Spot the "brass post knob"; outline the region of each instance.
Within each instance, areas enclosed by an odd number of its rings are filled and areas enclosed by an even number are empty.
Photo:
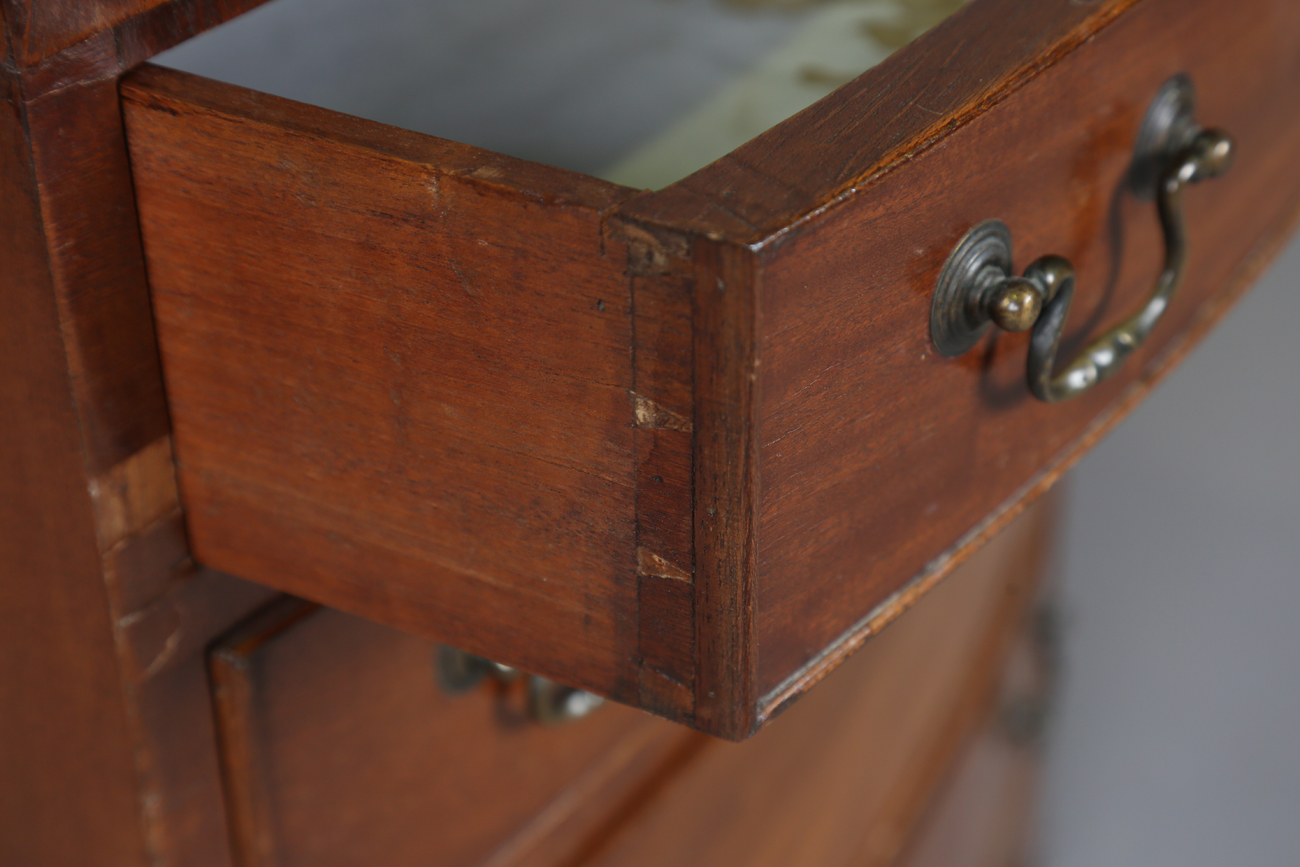
[[[1003,222],[989,219],[973,228],[956,246],[942,269],[931,306],[931,336],[941,355],[959,356],[974,346],[992,324],[1011,333],[1032,329],[1027,364],[1028,387],[1035,397],[1051,403],[1079,395],[1112,375],[1149,335],[1166,310],[1183,277],[1188,253],[1182,198],[1187,185],[1220,176],[1230,168],[1235,153],[1231,138],[1221,131],[1201,129],[1193,120],[1194,92],[1186,76],[1177,76],[1165,85],[1150,108],[1139,137],[1131,175],[1138,195],[1150,194],[1155,199],[1165,239],[1165,263],[1151,295],[1140,310],[1096,339],[1058,373],[1053,368],[1073,295],[1076,271],[1066,258],[1050,255],[1036,260],[1019,278],[1012,274],[1011,232]],[[1147,189],[1150,175],[1154,177],[1154,189]]]

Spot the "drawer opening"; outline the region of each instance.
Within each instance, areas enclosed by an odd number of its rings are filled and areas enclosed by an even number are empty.
[[[376,121],[595,176],[634,188],[662,188],[697,170],[835,90],[955,12],[966,0],[511,0],[496,2],[393,0],[275,0],[158,56],[162,65]]]

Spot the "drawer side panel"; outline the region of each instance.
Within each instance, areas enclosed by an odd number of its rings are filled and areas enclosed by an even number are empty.
[[[630,300],[624,248],[603,232],[604,214],[625,192],[613,185],[165,70],[145,68],[124,85],[126,119],[184,502],[194,554],[201,563],[574,684],[635,702],[637,649]]]

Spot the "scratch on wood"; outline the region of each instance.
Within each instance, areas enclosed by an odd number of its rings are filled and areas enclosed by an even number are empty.
[[[494,180],[503,177],[505,173],[499,166],[489,165],[485,165],[477,168],[468,175],[471,177],[484,180]]]
[[[455,262],[450,262],[450,267],[455,274],[466,293],[472,297],[476,298],[480,298],[482,293],[474,286],[470,278],[473,275],[467,276]]]
[[[665,408],[644,396],[631,392],[633,398],[636,427],[689,432],[693,429],[691,421],[683,416]]]
[[[619,229],[627,246],[628,272],[635,275],[646,275],[660,273],[669,270],[674,260],[683,260],[689,257],[689,242],[685,236],[673,232],[657,231],[629,223],[621,223]]]
[[[121,617],[117,623],[117,628],[128,636],[124,644],[137,680],[142,681],[147,680],[163,668],[174,657],[183,637],[183,617],[175,597],[168,596],[159,599],[144,608]]]
[[[689,572],[659,555],[654,553],[643,547],[637,547],[637,568],[638,574],[667,578],[691,583],[693,579]]]

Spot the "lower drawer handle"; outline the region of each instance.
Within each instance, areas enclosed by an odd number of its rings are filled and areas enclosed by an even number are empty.
[[[530,714],[536,722],[548,725],[556,725],[585,717],[604,704],[604,699],[588,691],[567,687],[534,675],[529,678],[528,685]]]
[[[537,675],[525,675],[517,669],[443,645],[439,646],[435,660],[435,668],[439,682],[445,692],[453,695],[470,691],[486,681],[494,681],[506,688],[524,676],[526,684],[526,698],[528,714],[536,722],[548,725],[556,725],[585,717],[604,704],[604,699],[587,691],[561,685]]]
[[[1150,159],[1153,145],[1164,152],[1156,167],[1154,194],[1164,235],[1165,263],[1150,297],[1139,311],[1100,336],[1059,372],[1053,376],[1056,357],[1075,288],[1075,269],[1066,258],[1050,254],[1034,261],[1020,278],[1011,274],[1011,234],[1006,225],[997,219],[980,223],[965,236],[950,255],[940,275],[932,305],[931,334],[937,348],[944,356],[959,356],[974,346],[990,323],[1010,332],[1032,329],[1028,357],[1028,388],[1041,401],[1055,402],[1079,395],[1110,376],[1144,341],[1167,308],[1183,276],[1188,252],[1182,201],[1185,186],[1224,174],[1232,163],[1233,141],[1223,132],[1200,129],[1191,118],[1193,99],[1190,82],[1182,75],[1166,85],[1147,116],[1139,142],[1134,174]]]

